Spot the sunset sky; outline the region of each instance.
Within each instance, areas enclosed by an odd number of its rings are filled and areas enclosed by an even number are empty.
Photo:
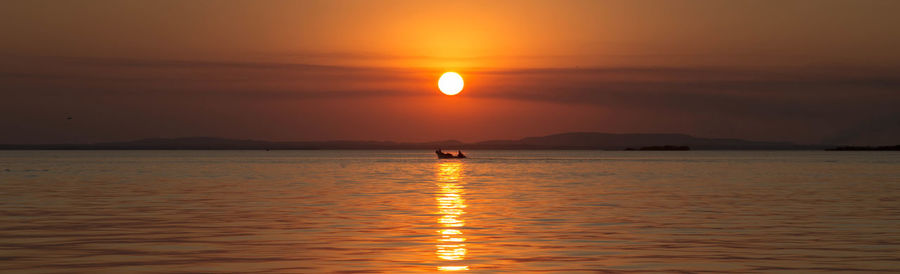
[[[900,126],[900,1],[323,1],[114,1],[2,1],[0,14],[0,143],[60,143],[118,141],[155,137],[206,136],[277,141],[338,139],[411,141],[512,139],[572,131],[623,133],[683,133],[698,136],[815,143],[879,145],[899,143]],[[445,71],[457,71],[465,80],[465,89],[456,97],[440,94],[436,80]]]

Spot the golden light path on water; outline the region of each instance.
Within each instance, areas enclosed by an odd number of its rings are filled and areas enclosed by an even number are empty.
[[[437,232],[439,236],[436,246],[436,254],[439,259],[445,261],[446,265],[438,266],[438,270],[443,271],[452,271],[469,270],[468,266],[458,263],[465,258],[467,251],[465,243],[466,239],[463,234],[462,228],[466,225],[462,216],[465,212],[466,205],[463,197],[464,191],[463,187],[459,184],[464,163],[456,161],[451,162],[447,162],[439,162],[437,165],[437,183],[439,190],[436,194],[438,212],[441,216],[437,221],[441,228]]]

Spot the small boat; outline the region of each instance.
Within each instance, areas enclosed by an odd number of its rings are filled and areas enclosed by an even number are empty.
[[[435,151],[436,154],[439,159],[451,159],[464,158],[468,158],[460,151],[458,151],[457,155],[454,155],[450,153],[444,153],[439,149]]]

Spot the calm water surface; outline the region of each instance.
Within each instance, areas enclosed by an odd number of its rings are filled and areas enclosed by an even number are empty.
[[[811,272],[819,271],[900,272],[900,152],[702,152],[514,151],[467,151],[472,160],[438,160],[428,151],[0,151],[0,271],[14,273],[124,273],[157,272],[207,273],[430,272],[438,271],[499,272]]]

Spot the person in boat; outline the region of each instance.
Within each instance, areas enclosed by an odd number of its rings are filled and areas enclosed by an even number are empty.
[[[466,158],[466,156],[460,151],[462,150],[458,150],[458,154],[455,156],[458,158]]]

